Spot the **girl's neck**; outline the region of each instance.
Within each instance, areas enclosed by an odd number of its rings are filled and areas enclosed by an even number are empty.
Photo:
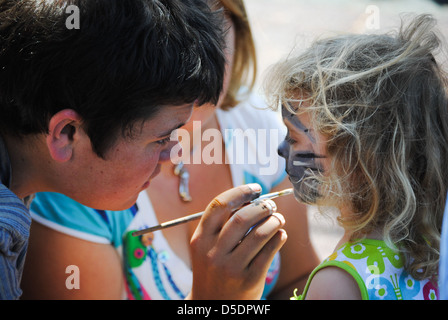
[[[345,233],[344,234],[337,244],[335,248],[335,250],[336,250],[341,247],[344,243],[350,242],[352,240],[353,232],[349,230],[345,229]],[[382,234],[381,230],[372,230],[374,231],[368,233],[363,236],[363,238],[368,239],[380,240],[384,240],[383,234]]]
[[[381,228],[375,228],[375,229],[365,234],[360,235],[359,237],[367,239],[382,240],[384,240],[383,234]],[[353,236],[354,232],[353,231],[346,228],[343,229],[345,230],[344,234],[337,244],[335,250],[336,250],[342,245],[353,240]],[[345,207],[339,208],[340,212],[340,214],[342,218],[351,216],[354,214],[350,207]]]

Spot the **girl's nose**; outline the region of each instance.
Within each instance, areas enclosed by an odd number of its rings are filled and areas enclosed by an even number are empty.
[[[283,141],[279,146],[277,151],[279,156],[283,157],[283,158],[287,159],[289,155],[289,144],[285,141]]]

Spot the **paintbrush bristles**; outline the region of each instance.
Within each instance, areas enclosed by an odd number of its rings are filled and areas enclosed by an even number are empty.
[[[293,193],[293,189],[291,188],[280,191],[263,195],[252,201],[251,202],[262,200],[271,199],[273,199],[277,197],[288,195]]]

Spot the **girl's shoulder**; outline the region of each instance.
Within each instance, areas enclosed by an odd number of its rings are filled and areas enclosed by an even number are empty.
[[[307,284],[303,295],[295,298],[301,299],[314,300],[362,300],[363,298],[360,292],[358,284],[354,277],[344,269],[334,265],[329,265],[324,268],[320,268],[310,276],[310,280]]]

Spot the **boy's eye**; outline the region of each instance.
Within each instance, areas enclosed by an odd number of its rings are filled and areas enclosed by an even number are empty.
[[[167,144],[171,139],[171,135],[170,137],[167,137],[163,139],[156,141],[156,143],[163,146]]]

